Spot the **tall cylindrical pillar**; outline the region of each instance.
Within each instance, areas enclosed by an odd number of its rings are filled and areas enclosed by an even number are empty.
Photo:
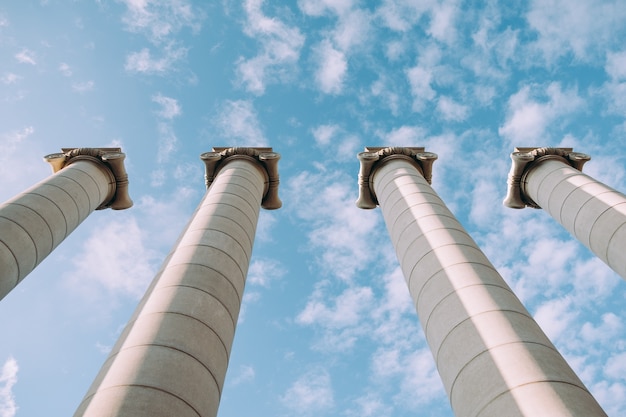
[[[509,189],[504,204],[512,208],[522,208],[527,207],[542,208],[546,211],[569,232],[624,279],[626,279],[626,257],[624,253],[626,246],[626,196],[581,172],[582,165],[591,158],[584,154],[573,152],[571,148],[518,148],[511,154],[512,166],[509,176]]]
[[[47,256],[94,210],[110,207],[114,209],[124,209],[133,206],[128,194],[128,179],[123,164],[125,156],[119,148],[77,148],[75,149],[63,149],[63,153],[52,154],[45,157],[56,173],[8,201],[0,205],[0,300],[6,295]]]
[[[214,148],[214,152],[204,153],[202,158],[206,164],[208,190],[186,228],[155,278],[74,416],[104,417],[121,416],[146,417],[212,417],[216,415],[221,394],[250,260],[260,206],[275,210],[282,205],[277,195],[278,177],[277,170],[278,154],[271,152],[271,148]]]
[[[431,166],[436,156],[419,148],[366,148],[366,152],[359,154],[361,162],[359,207],[371,208],[379,204],[427,339],[455,414],[459,417],[502,417],[607,416],[486,257],[429,184]]]

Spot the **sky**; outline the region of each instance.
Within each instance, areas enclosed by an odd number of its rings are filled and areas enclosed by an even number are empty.
[[[517,146],[571,147],[592,157],[583,171],[619,191],[626,191],[626,1],[620,0],[463,1],[459,0],[241,0],[198,1],[184,0],[4,0],[0,4],[0,201],[7,200],[52,174],[42,157],[66,147],[121,147],[125,153],[134,207],[126,211],[96,211],[0,303],[0,417],[28,417],[72,415],[143,293],[205,192],[201,153],[222,146],[271,146],[279,154],[281,210],[262,212],[219,412],[219,417],[264,416],[453,417],[379,210],[356,209],[358,154],[366,146],[422,146],[440,156],[433,166],[433,187],[473,237],[609,415],[626,416],[626,283],[540,209],[511,210],[502,206],[512,150]]]

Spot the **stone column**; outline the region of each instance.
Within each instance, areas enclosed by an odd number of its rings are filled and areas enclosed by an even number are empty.
[[[123,163],[125,156],[119,148],[64,148],[62,153],[47,155],[44,159],[51,164],[54,174],[0,206],[0,300],[6,295],[47,256],[93,211],[110,207],[117,210],[132,207],[132,202],[128,195],[128,179]]]
[[[269,148],[215,148],[201,156],[206,165],[207,192],[187,226],[162,266],[74,416],[104,417],[121,416],[146,417],[216,417],[251,255],[260,206],[269,209],[279,209],[277,164],[280,156]]]
[[[626,279],[626,257],[623,252],[626,247],[626,196],[581,172],[584,163],[591,159],[588,155],[573,152],[571,148],[516,148],[511,155],[512,165],[508,182],[508,194],[503,203],[508,207],[521,209],[525,207],[542,208],[547,212],[568,231],[624,279]]]
[[[435,154],[424,152],[424,148],[366,148],[366,152],[360,153],[361,168],[359,176],[360,194],[357,205],[362,208],[380,206],[421,323],[456,417],[543,417],[566,416],[574,417],[607,416],[489,261],[429,184]]]

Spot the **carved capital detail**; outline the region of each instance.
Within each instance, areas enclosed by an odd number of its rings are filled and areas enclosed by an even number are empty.
[[[358,177],[359,195],[356,203],[357,207],[364,209],[374,209],[378,204],[372,181],[373,174],[377,168],[386,162],[395,159],[402,159],[410,161],[418,170],[430,185],[432,178],[432,166],[437,157],[436,153],[426,152],[423,147],[366,147],[364,152],[359,153],[357,156],[360,162],[360,168]]]
[[[504,205],[511,208],[520,209],[527,207],[536,208],[540,208],[525,192],[525,183],[524,178],[532,168],[541,162],[550,159],[556,159],[582,172],[583,165],[592,158],[588,154],[573,152],[573,148],[552,148],[548,147],[534,148],[516,147],[511,154],[512,164],[507,183],[508,184],[507,195],[503,201]]]
[[[261,206],[266,209],[271,210],[282,207],[282,202],[278,195],[279,180],[278,163],[281,155],[273,151],[271,147],[214,147],[211,152],[206,152],[200,155],[201,160],[205,163],[205,182],[208,189],[221,169],[230,161],[237,159],[246,159],[256,164],[261,170],[265,176],[265,188]]]
[[[75,162],[82,160],[90,161],[104,168],[103,172],[110,177],[110,182],[115,184],[111,193],[106,197],[104,202],[96,209],[99,210],[109,208],[116,210],[126,209],[132,207],[133,202],[129,195],[128,188],[129,185],[128,176],[124,166],[125,154],[121,152],[121,148],[62,148],[62,152],[51,154],[44,156],[44,160],[50,164],[54,173],[59,171]]]

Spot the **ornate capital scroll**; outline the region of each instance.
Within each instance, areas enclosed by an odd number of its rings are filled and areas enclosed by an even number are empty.
[[[366,147],[364,152],[359,153],[357,156],[360,161],[360,169],[358,177],[359,195],[356,203],[357,207],[365,209],[374,209],[378,203],[373,187],[372,178],[372,173],[375,172],[376,168],[389,161],[395,159],[402,159],[410,161],[418,170],[430,185],[432,178],[432,166],[437,157],[436,153],[426,152],[423,147]]]
[[[236,159],[246,159],[251,161],[257,165],[265,176],[265,188],[261,206],[266,209],[271,210],[278,209],[283,205],[278,195],[279,180],[278,167],[278,162],[280,158],[280,154],[273,152],[272,147],[214,147],[211,152],[205,152],[199,156],[205,164],[205,179],[207,190],[217,175],[221,168],[225,166],[229,161]]]
[[[44,160],[50,164],[54,173],[55,173],[77,161],[82,160],[92,161],[99,166],[107,168],[103,170],[110,178],[111,182],[116,184],[112,191],[105,199],[105,201],[96,209],[99,210],[109,208],[116,210],[126,209],[132,207],[133,203],[129,195],[128,188],[129,183],[127,173],[124,166],[125,154],[121,152],[121,148],[62,148],[62,153],[55,153],[44,156]]]
[[[590,156],[582,153],[574,152],[572,148],[556,148],[544,147],[540,148],[524,147],[516,147],[511,154],[512,164],[507,183],[508,184],[507,195],[503,201],[504,205],[511,208],[521,209],[526,207],[541,208],[533,201],[528,197],[524,191],[524,178],[530,170],[540,162],[550,159],[556,159],[582,172],[583,165],[592,158]]]

